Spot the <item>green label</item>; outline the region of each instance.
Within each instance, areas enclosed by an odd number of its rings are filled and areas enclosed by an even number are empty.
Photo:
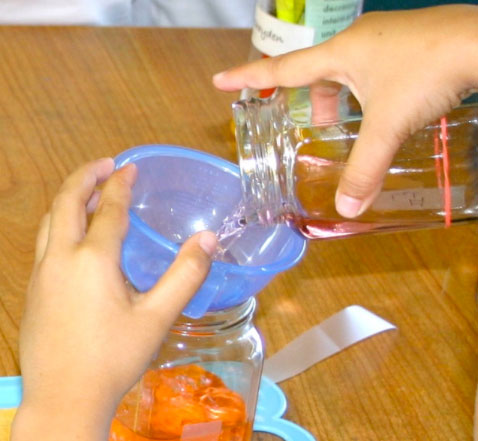
[[[351,24],[361,11],[362,5],[362,0],[307,0],[305,11],[305,25],[315,28],[315,35],[314,44],[320,43],[330,38]]]

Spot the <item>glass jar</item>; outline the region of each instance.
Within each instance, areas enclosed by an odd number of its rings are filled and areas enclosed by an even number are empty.
[[[252,321],[256,299],[250,298],[247,302],[227,310],[207,314],[200,319],[195,320],[182,316],[171,329],[166,340],[162,344],[158,358],[153,362],[140,381],[125,396],[119,406],[111,428],[109,441],[191,440],[250,441],[263,363],[262,341]]]
[[[268,99],[253,98],[237,102],[233,105],[244,201],[242,222],[258,222],[268,225],[284,221],[296,226],[304,236],[314,239],[323,239],[355,235],[370,232],[402,230],[412,228],[424,228],[474,220],[478,217],[478,107],[477,103],[463,104],[444,117],[409,138],[402,146],[386,175],[380,195],[369,209],[355,219],[342,218],[335,210],[335,193],[339,179],[359,130],[361,117],[356,108],[344,102],[338,106],[343,110],[339,122],[316,123],[310,103],[308,88],[300,89],[279,89]]]

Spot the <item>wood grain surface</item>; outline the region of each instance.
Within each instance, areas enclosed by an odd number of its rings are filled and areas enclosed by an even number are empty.
[[[230,129],[231,101],[237,97],[213,90],[210,79],[213,73],[248,59],[249,31],[228,30],[0,27],[0,375],[19,375],[17,341],[23,301],[33,257],[36,228],[64,177],[85,161],[104,156],[112,156],[129,147],[151,143],[172,143],[201,149],[235,161],[234,140]],[[472,436],[473,396],[477,380],[477,349],[476,292],[478,256],[478,232],[475,224],[443,230],[419,231],[312,243],[305,259],[295,268],[279,276],[260,294],[256,323],[263,335],[270,355],[305,331],[348,305],[359,304],[397,325],[398,330],[385,333],[358,344],[281,384],[290,402],[286,417],[305,427],[321,441],[470,440]],[[273,440],[277,438],[256,434],[255,440]]]

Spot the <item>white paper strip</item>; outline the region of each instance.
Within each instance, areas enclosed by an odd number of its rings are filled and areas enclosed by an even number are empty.
[[[376,210],[422,210],[438,210],[443,209],[444,199],[443,190],[439,188],[416,188],[414,189],[398,190],[386,191],[382,191],[373,203],[372,207]],[[459,209],[465,207],[465,198],[466,186],[450,186],[451,198],[451,209]]]
[[[218,441],[221,434],[222,426],[222,422],[218,420],[219,421],[213,421],[202,423],[184,424],[182,432],[181,437],[179,441]]]
[[[397,328],[393,325],[359,305],[352,305],[342,310],[305,332],[265,361],[263,374],[275,382],[280,382],[299,374],[315,364],[335,354],[360,341],[382,332]]]
[[[252,45],[262,53],[271,56],[276,56],[288,52],[308,47],[312,45],[314,41],[315,29],[311,27],[285,22],[276,18],[262,10],[259,5],[256,7],[255,20],[252,32]]]

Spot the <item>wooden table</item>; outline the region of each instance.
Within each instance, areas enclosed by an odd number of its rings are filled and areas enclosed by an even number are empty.
[[[202,149],[234,161],[235,155],[234,140],[230,130],[230,103],[236,96],[215,92],[209,79],[213,73],[248,59],[249,32],[233,30],[201,30],[2,27],[0,35],[0,375],[19,375],[17,340],[24,293],[32,264],[36,227],[65,176],[84,161],[115,154],[132,146],[150,143],[172,143]],[[477,283],[478,235],[474,224],[450,229],[365,237],[312,243],[305,259],[295,268],[277,277],[259,296],[258,322],[270,355],[303,332],[348,305],[360,304],[398,326],[398,330],[381,334],[328,359],[281,385],[290,400],[287,418],[303,426],[321,440],[387,441],[400,440],[471,440],[474,392],[477,381],[477,332],[475,288]],[[255,440],[273,438],[255,434]]]

